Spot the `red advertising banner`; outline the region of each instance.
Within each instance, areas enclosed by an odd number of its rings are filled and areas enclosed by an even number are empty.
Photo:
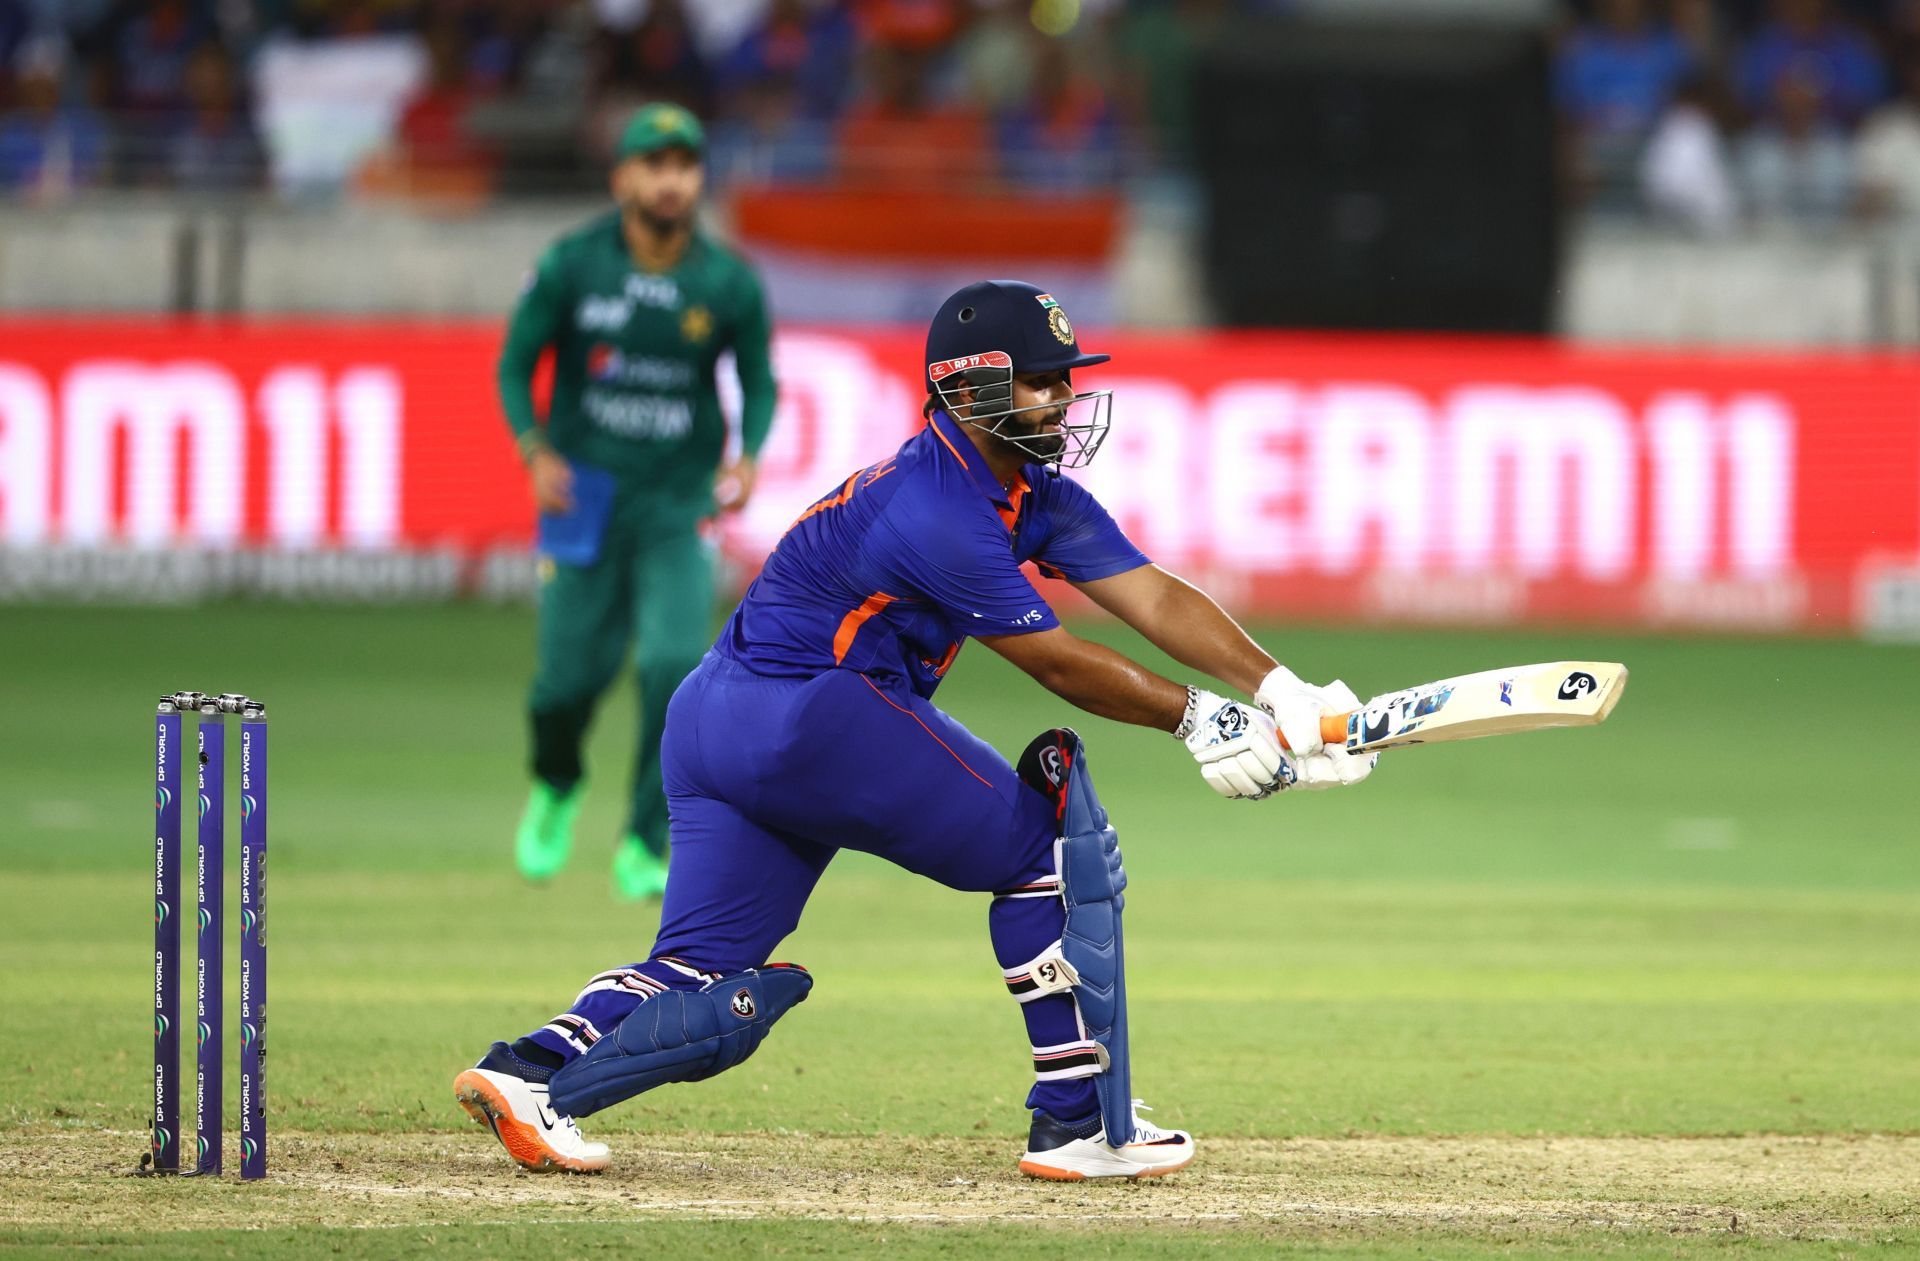
[[[1252,334],[1100,336],[1087,340],[1115,358],[1075,383],[1115,391],[1111,438],[1082,478],[1149,554],[1246,611],[1306,618],[1479,623],[1521,621],[1827,632],[1913,628],[1920,615],[1920,358],[1901,355],[1711,354],[1578,349],[1538,341]],[[0,322],[0,564],[90,548],[437,556],[457,568],[493,554],[523,555],[533,526],[529,496],[493,394],[497,325],[293,322],[200,323],[18,320]],[[754,504],[718,528],[729,558],[749,570],[805,505],[899,442],[920,423],[919,335],[911,330],[786,329],[775,345],[782,400]]]

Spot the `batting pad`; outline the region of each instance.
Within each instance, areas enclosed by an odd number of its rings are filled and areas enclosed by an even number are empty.
[[[1055,842],[1055,861],[1066,911],[1060,951],[1076,976],[1072,991],[1085,1034],[1104,1051],[1105,1069],[1092,1077],[1108,1142],[1117,1146],[1131,1141],[1134,1123],[1127,1026],[1122,921],[1126,880],[1116,833],[1096,795],[1086,764],[1084,746],[1075,739],[1068,760],[1061,837]]]
[[[580,1118],[668,1083],[703,1080],[749,1059],[780,1016],[806,998],[814,981],[805,969],[793,964],[771,964],[718,978],[697,991],[670,990],[645,1000],[587,1052],[556,1072],[549,1083],[551,1105],[561,1113]]]

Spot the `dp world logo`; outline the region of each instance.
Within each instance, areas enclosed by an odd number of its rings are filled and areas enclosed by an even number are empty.
[[[155,1126],[152,1132],[151,1146],[156,1153],[160,1151],[171,1142],[171,1134],[163,1127]]]
[[[170,1026],[167,1018],[163,1015],[156,1013],[154,1023],[154,1034],[156,1038],[164,1036],[168,1030]]]
[[[197,1046],[204,1046],[210,1037],[210,1028],[206,1022],[202,1021],[197,1023]]]
[[[211,912],[208,908],[202,907],[198,912],[199,930],[203,933],[207,930],[210,925],[211,919]]]
[[[243,1048],[251,1046],[257,1038],[257,1033],[255,1025],[251,1023],[243,1023],[241,1031]]]
[[[243,933],[250,931],[254,928],[257,918],[256,914],[253,910],[247,909],[243,909],[242,914],[242,921]]]
[[[201,793],[198,797],[198,816],[203,819],[211,807],[211,803],[207,795]]]
[[[243,795],[241,801],[241,812],[243,820],[250,817],[257,808],[257,800],[251,795]]]
[[[252,1138],[242,1138],[242,1147],[243,1157],[249,1161],[253,1158],[257,1150],[257,1144]]]
[[[170,914],[170,905],[163,900],[155,900],[154,922],[157,927],[165,924]]]
[[[159,787],[156,791],[155,810],[165,810],[172,801],[172,794],[170,790],[164,787]]]
[[[210,1142],[206,1137],[197,1137],[197,1149],[201,1158],[204,1159],[208,1153]]]

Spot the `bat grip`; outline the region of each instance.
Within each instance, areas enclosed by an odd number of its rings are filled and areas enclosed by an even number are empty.
[[[1320,733],[1324,744],[1337,746],[1344,745],[1348,729],[1349,713],[1325,714],[1320,720]],[[1282,747],[1291,751],[1291,747],[1287,742],[1283,733],[1279,737]]]

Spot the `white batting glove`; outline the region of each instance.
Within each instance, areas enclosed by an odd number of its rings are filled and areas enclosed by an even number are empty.
[[[1354,756],[1338,745],[1327,745],[1321,737],[1320,720],[1324,714],[1349,712],[1361,708],[1357,695],[1340,679],[1318,688],[1305,683],[1284,666],[1277,666],[1256,689],[1256,702],[1273,717],[1294,758],[1298,787],[1315,790],[1358,783],[1372,773],[1379,754]]]
[[[1260,799],[1294,784],[1295,770],[1279,742],[1274,721],[1259,709],[1189,686],[1189,703],[1182,722],[1175,732],[1195,758],[1208,785],[1223,797],[1245,799]]]

